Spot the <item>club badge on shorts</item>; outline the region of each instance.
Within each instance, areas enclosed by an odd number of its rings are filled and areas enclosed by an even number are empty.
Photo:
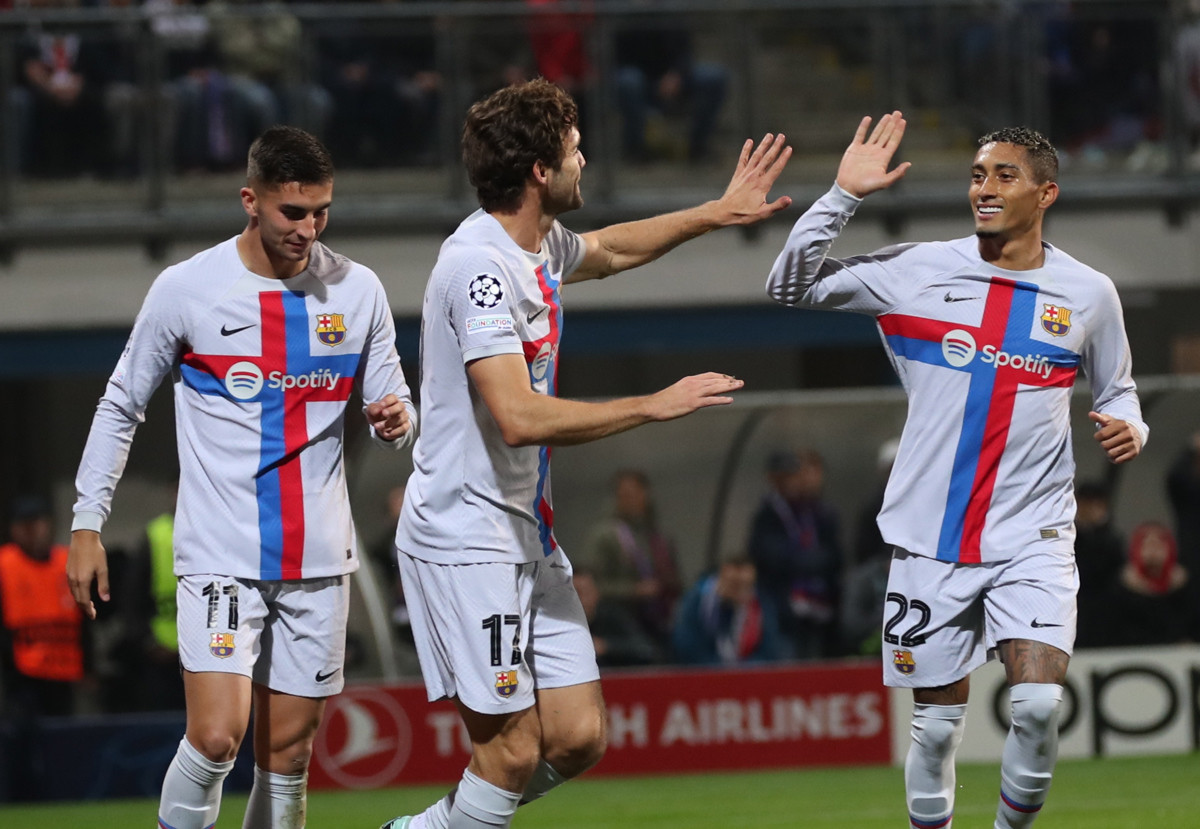
[[[232,655],[235,649],[234,633],[230,632],[225,633],[212,633],[210,637],[209,651],[218,658],[226,658]]]
[[[497,693],[501,696],[506,698],[512,696],[515,692],[518,686],[518,676],[515,670],[496,672],[496,681],[495,686]]]
[[[320,342],[331,347],[339,344],[344,340],[346,333],[343,314],[319,314],[316,318],[317,323],[315,331]]]
[[[912,674],[915,670],[916,665],[911,651],[898,649],[893,651],[893,666],[900,672],[904,674]]]

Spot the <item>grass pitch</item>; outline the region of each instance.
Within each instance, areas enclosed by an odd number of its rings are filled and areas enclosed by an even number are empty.
[[[584,778],[519,811],[513,825],[519,829],[599,829],[645,827],[656,829],[710,829],[786,827],[790,829],[892,829],[905,825],[902,771],[891,766],[711,774],[630,779]],[[1200,753],[1184,756],[1064,761],[1059,763],[1051,796],[1036,825],[1042,829],[1200,829]],[[309,829],[373,829],[393,815],[416,813],[445,792],[444,787],[418,787],[362,792],[314,792],[309,797]],[[91,829],[150,829],[154,824],[157,803],[148,799],[27,806],[0,806],[0,825],[8,829],[45,829],[83,825]],[[997,765],[962,765],[959,769],[955,829],[986,829],[993,824],[999,771]],[[225,797],[217,829],[240,829],[245,795]]]

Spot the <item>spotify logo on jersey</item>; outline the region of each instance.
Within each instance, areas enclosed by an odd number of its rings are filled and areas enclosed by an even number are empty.
[[[263,373],[257,365],[248,361],[241,361],[231,366],[225,377],[225,386],[231,396],[239,400],[248,400],[255,397],[261,391],[264,381]]]
[[[942,339],[942,349],[943,357],[949,365],[958,368],[968,365],[975,356],[977,348],[974,337],[968,332],[961,329],[956,329],[946,333]]]

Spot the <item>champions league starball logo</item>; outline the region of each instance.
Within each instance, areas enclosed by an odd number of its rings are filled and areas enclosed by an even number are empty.
[[[469,298],[474,305],[483,309],[491,309],[497,306],[503,297],[503,292],[501,284],[495,277],[484,274],[474,278],[468,288]]]

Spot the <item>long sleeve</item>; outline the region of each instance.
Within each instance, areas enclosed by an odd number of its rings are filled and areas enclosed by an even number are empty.
[[[181,342],[179,318],[164,299],[161,276],[148,293],[123,352],[111,376],[96,411],[76,477],[77,500],[74,507],[75,517],[72,529],[87,529],[99,531],[109,515],[113,494],[125,468],[132,439],[137,427],[144,419],[145,410],[153,393],[178,360]]]
[[[858,256],[843,260],[828,258],[829,250],[862,200],[851,195],[835,184],[832,189],[814,203],[797,221],[770,272],[766,285],[768,296],[782,304],[880,315],[894,309],[900,300],[900,294],[907,294],[913,286],[898,281],[889,263],[914,246],[902,245],[887,248],[869,256]]]
[[[404,436],[392,441],[387,441],[379,437],[374,428],[368,428],[374,444],[396,449],[410,445],[414,442],[417,431],[417,412],[412,402],[411,393],[402,370],[396,347],[396,336],[393,319],[382,286],[376,281],[377,289],[373,307],[371,328],[358,374],[364,405],[380,400],[388,394],[396,394],[405,404],[410,420],[410,429]]]
[[[1097,307],[1101,318],[1091,326],[1087,342],[1081,354],[1081,365],[1090,382],[1096,411],[1127,421],[1139,431],[1143,447],[1148,439],[1148,426],[1143,420],[1135,383],[1132,378],[1132,360],[1120,303],[1115,287],[1106,280]]]

